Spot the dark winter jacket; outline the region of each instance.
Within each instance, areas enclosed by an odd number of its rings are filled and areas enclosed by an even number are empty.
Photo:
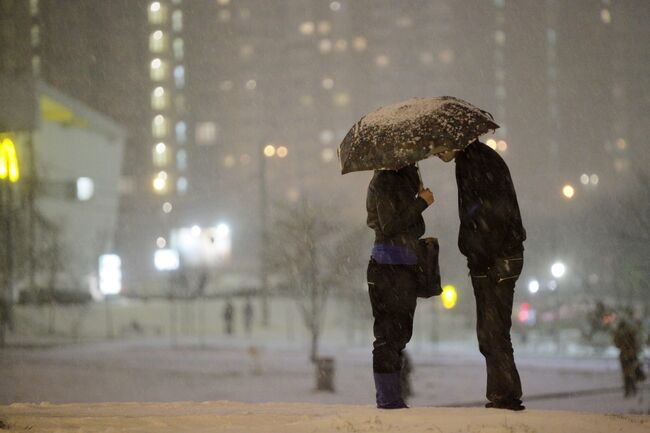
[[[421,214],[428,206],[427,202],[417,195],[420,188],[420,180],[417,167],[411,165],[398,170],[376,170],[369,185],[366,204],[368,214],[367,225],[375,231],[375,243],[379,244],[407,246],[415,251],[418,239],[425,233],[425,225]]]
[[[508,167],[496,151],[477,140],[456,156],[456,176],[458,187],[458,200],[460,220],[460,229],[458,241],[459,250],[468,258],[470,269],[483,271],[492,265],[497,258],[511,257],[523,251],[523,242],[526,238],[526,233],[522,223],[516,195]]]

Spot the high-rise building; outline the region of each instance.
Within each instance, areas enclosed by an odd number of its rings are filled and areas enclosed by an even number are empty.
[[[247,272],[257,267],[260,233],[275,203],[296,201],[304,196],[334,209],[345,220],[363,221],[363,202],[367,178],[360,174],[340,177],[335,148],[355,120],[382,105],[416,96],[457,95],[491,112],[502,127],[488,138],[510,163],[525,211],[534,216],[544,210],[541,204],[559,196],[562,184],[571,182],[581,194],[608,186],[637,161],[644,161],[645,119],[649,103],[647,32],[642,19],[650,14],[643,0],[618,1],[610,0],[515,2],[511,0],[468,1],[308,0],[265,2],[250,0],[128,0],[63,2],[51,0],[2,1],[3,12],[0,51],[2,71],[38,73],[46,81],[115,119],[129,130],[122,184],[121,232],[117,244],[128,285],[135,288],[158,276],[152,259],[156,250],[171,243],[170,232],[176,228],[227,222],[233,230],[233,269]],[[453,187],[436,173],[427,174],[451,200]],[[445,221],[454,216],[447,206],[443,212]]]

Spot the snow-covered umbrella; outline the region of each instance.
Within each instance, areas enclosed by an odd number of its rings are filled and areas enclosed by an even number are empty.
[[[398,169],[429,157],[446,149],[462,149],[475,139],[490,130],[494,130],[499,127],[494,121],[492,115],[459,98],[443,96],[430,98],[416,98],[383,107],[362,117],[348,132],[339,147],[338,152],[343,174],[356,171],[384,169]]]

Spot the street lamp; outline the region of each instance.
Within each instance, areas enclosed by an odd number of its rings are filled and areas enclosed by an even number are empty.
[[[563,196],[567,199],[571,199],[574,197],[575,193],[575,189],[572,185],[568,184],[567,184],[563,186],[562,191]]]
[[[554,278],[560,278],[565,275],[566,269],[565,265],[561,262],[555,262],[551,267],[551,274],[552,274]]]
[[[528,289],[531,294],[534,294],[538,292],[540,287],[540,285],[538,281],[534,279],[529,282]]]

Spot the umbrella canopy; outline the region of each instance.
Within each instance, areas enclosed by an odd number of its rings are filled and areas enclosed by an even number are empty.
[[[463,100],[448,96],[430,98],[415,98],[381,108],[361,118],[348,132],[338,149],[343,174],[355,171],[386,169],[398,169],[426,158],[447,149],[462,149],[479,136],[499,127],[488,112],[482,110]]]

